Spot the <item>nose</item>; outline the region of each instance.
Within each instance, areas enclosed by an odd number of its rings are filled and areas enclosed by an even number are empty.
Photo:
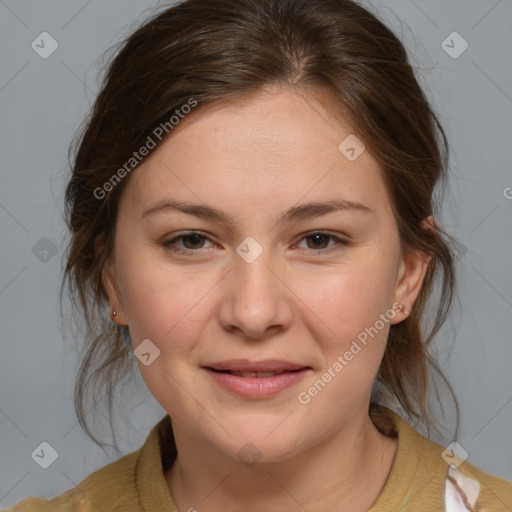
[[[273,261],[271,251],[264,251],[253,261],[236,255],[232,269],[225,277],[223,281],[223,296],[221,305],[219,309],[219,320],[224,329],[230,332],[238,332],[242,336],[249,339],[262,339],[288,329],[293,317],[293,294],[287,283],[283,265]]]

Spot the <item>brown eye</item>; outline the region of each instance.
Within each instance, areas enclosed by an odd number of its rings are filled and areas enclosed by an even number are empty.
[[[185,245],[187,249],[193,249],[202,248],[196,246],[201,245],[201,240],[203,240],[204,242],[205,237],[201,235],[197,234],[191,234],[189,235],[184,235],[180,237],[184,242],[184,246]],[[189,242],[192,247],[188,246],[185,242]]]
[[[204,248],[204,241],[209,239],[204,235],[194,232],[182,234],[172,239],[161,244],[166,250],[168,250],[180,253],[194,252],[198,249]],[[182,246],[175,244],[179,241],[182,241]]]
[[[308,249],[309,248],[323,249],[326,248],[325,242],[326,243],[328,244],[330,236],[329,235],[321,234],[316,234],[306,237],[306,240],[311,240],[314,246],[315,247],[309,247],[308,245]]]
[[[316,232],[304,236],[302,240],[311,241],[311,243],[307,243],[307,249],[313,250],[317,252],[330,249],[338,245],[346,245],[349,243],[347,241],[339,238],[331,234],[322,232]],[[328,245],[330,239],[336,242],[333,245],[329,246]]]

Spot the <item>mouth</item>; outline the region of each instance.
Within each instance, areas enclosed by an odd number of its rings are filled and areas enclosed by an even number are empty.
[[[202,366],[215,371],[266,374],[265,373],[277,374],[288,371],[295,371],[310,367],[297,363],[279,359],[269,359],[257,361],[251,361],[247,359],[231,359],[217,362],[209,363]]]
[[[202,367],[207,373],[217,387],[243,398],[253,400],[270,398],[295,385],[302,381],[308,373],[313,371],[311,367],[280,360],[269,360],[253,362],[246,360],[230,360],[217,363],[212,363]]]
[[[294,373],[299,372],[303,370],[309,369],[309,367],[302,368],[293,370],[273,371],[261,372],[263,371],[246,371],[234,370],[236,371],[228,370],[219,370],[214,368],[206,367],[206,369],[219,373],[225,373],[245,378],[257,377],[258,378],[267,378],[272,377],[286,373]]]

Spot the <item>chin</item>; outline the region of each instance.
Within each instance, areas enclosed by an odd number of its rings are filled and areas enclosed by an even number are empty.
[[[229,454],[234,460],[240,462],[247,467],[252,467],[257,464],[261,466],[263,464],[272,464],[287,461],[299,452],[300,450],[295,443],[291,443],[289,439],[281,443],[277,442],[270,443],[268,442],[257,442],[247,441],[239,446],[235,446],[234,451]]]
[[[259,416],[258,420],[251,419],[249,422],[239,421],[234,426],[225,425],[226,429],[233,437],[224,437],[221,444],[228,443],[224,450],[231,457],[242,462],[247,462],[248,466],[258,463],[273,463],[288,460],[301,450],[304,445],[304,440],[299,437],[303,430],[299,425],[295,426],[279,424],[282,418],[277,421],[274,415],[266,421]],[[254,426],[256,420],[259,425]],[[220,440],[213,440],[215,443]]]

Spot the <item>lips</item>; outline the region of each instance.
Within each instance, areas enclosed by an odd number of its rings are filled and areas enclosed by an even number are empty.
[[[214,383],[224,390],[237,395],[245,399],[258,400],[270,398],[289,388],[298,385],[313,368],[307,366],[282,360],[251,361],[244,359],[233,360],[211,363],[203,367]]]
[[[285,372],[258,372],[236,371],[230,371],[226,373],[230,373],[232,375],[243,377],[258,377],[260,378],[271,377],[275,375],[278,375]]]
[[[285,372],[296,371],[309,367],[299,364],[283,360],[274,359],[270,359],[259,361],[250,361],[246,359],[232,359],[203,365],[203,367],[214,370],[230,373],[241,376],[245,373],[249,376],[267,376],[271,376]]]

